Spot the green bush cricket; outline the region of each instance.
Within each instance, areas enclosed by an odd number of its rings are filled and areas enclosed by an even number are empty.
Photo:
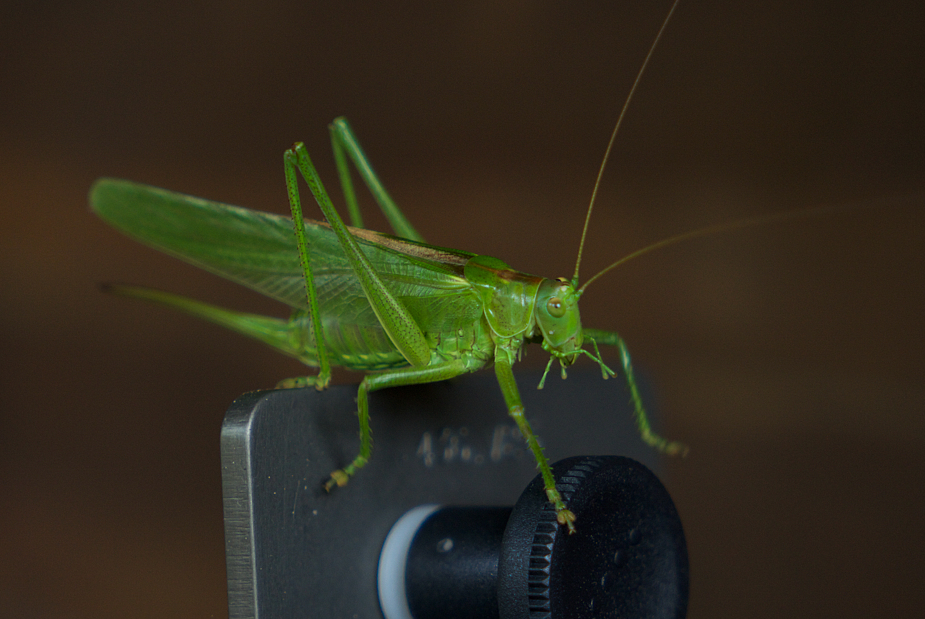
[[[381,184],[345,118],[336,119],[329,127],[336,166],[353,227],[346,227],[334,207],[303,145],[298,143],[284,153],[284,167],[292,218],[223,204],[123,180],[100,178],[90,191],[91,208],[111,225],[140,241],[289,305],[294,313],[286,320],[225,309],[173,294],[134,286],[111,286],[110,292],[161,303],[253,337],[319,370],[315,376],[282,380],[279,387],[328,387],[332,365],[367,372],[357,391],[361,448],[355,460],[331,474],[324,486],[329,490],[344,483],[369,461],[372,445],[367,393],[383,388],[444,380],[493,365],[508,411],[534,455],[559,523],[575,532],[574,517],[558,493],[548,461],[525,416],[512,368],[525,343],[538,343],[551,355],[539,387],[557,359],[564,372],[582,354],[598,363],[605,378],[616,374],[601,361],[598,344],[613,345],[619,350],[622,370],[630,391],[638,427],[644,442],[667,454],[684,454],[684,445],[666,440],[652,432],[635,380],[628,351],[618,333],[582,327],[577,302],[592,281],[631,258],[687,238],[809,213],[783,213],[725,224],[678,235],[646,247],[615,262],[579,286],[581,254],[600,180],[616,135],[638,82],[673,11],[672,6],[637,76],[611,136],[588,209],[573,277],[549,279],[517,272],[497,258],[428,245],[407,220]],[[349,158],[392,226],[395,236],[363,229],[348,162]],[[303,177],[328,223],[303,219],[297,176]]]

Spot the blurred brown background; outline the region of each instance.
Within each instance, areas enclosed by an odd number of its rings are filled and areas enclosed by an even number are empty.
[[[129,241],[93,218],[85,194],[98,175],[124,177],[250,207],[286,213],[281,152],[295,140],[305,140],[330,188],[336,186],[325,123],[348,115],[388,187],[429,241],[501,257],[518,269],[550,276],[571,275],[584,211],[612,124],[669,2],[473,2],[453,3],[225,2],[5,2],[0,8],[0,351],[2,355],[0,613],[4,617],[221,617],[227,614],[217,431],[225,408],[238,395],[302,372],[298,365],[237,336],[155,307],[104,296],[95,287],[104,280],[142,283],[243,309],[285,315],[274,303]],[[691,456],[669,466],[667,481],[685,521],[692,563],[691,617],[860,617],[909,615],[925,603],[923,322],[925,167],[925,9],[920,1],[747,3],[683,1],[634,100],[604,181],[582,270],[586,277],[624,253],[678,232],[751,215],[825,204],[851,204],[871,207],[693,241],[635,260],[590,288],[582,303],[585,324],[619,330],[652,380],[670,433],[692,445]]]

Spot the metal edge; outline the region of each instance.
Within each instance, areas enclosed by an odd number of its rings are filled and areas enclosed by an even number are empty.
[[[220,439],[223,503],[229,612],[229,619],[257,619],[257,583],[255,537],[253,511],[252,456],[250,447],[254,415],[262,397],[260,393],[250,393],[242,396],[233,402],[227,412],[222,425]]]

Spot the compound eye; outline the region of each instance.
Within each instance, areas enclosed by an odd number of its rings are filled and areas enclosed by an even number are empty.
[[[560,318],[564,316],[566,312],[563,302],[559,297],[551,297],[547,303],[547,310],[550,315],[555,318]]]

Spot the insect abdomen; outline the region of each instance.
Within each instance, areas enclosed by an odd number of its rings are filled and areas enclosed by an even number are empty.
[[[362,371],[372,371],[407,366],[408,362],[396,348],[380,325],[339,324],[333,320],[324,321],[325,341],[331,363],[347,369]],[[488,325],[483,316],[472,324],[448,331],[424,331],[432,352],[432,364],[451,359],[471,358],[479,368],[492,358],[494,346],[488,333]],[[317,366],[317,349],[307,312],[297,311],[290,320],[293,325],[291,332],[301,339],[296,346],[301,352],[300,358],[308,365]]]

